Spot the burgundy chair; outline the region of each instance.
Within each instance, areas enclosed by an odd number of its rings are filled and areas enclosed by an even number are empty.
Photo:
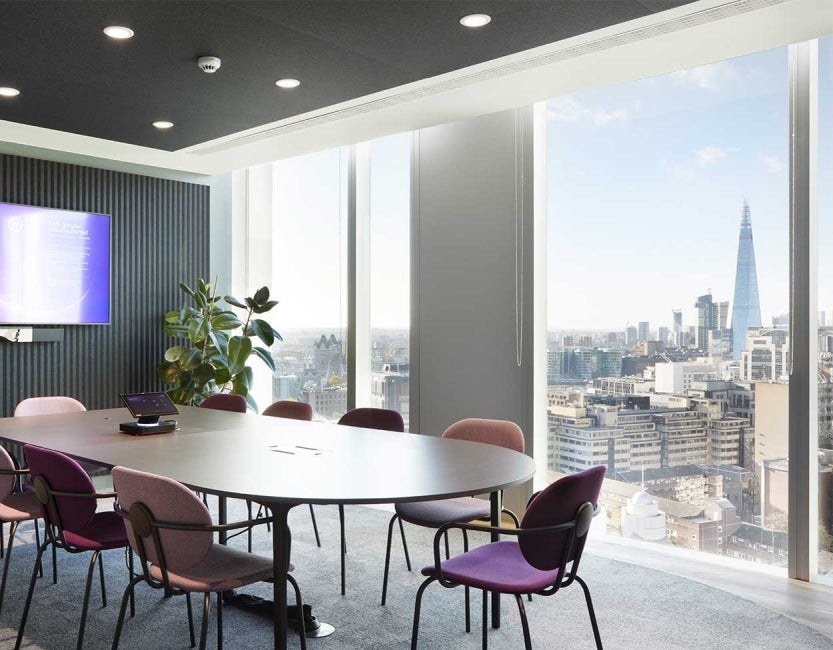
[[[220,393],[209,396],[198,405],[203,408],[243,413],[247,412],[247,403],[245,398],[241,395],[226,393]]]
[[[306,421],[311,421],[313,416],[313,410],[310,404],[303,402],[288,400],[281,400],[275,402],[263,410],[262,415],[267,416]],[[309,503],[309,508],[317,546],[321,547],[320,538],[314,511],[313,505]],[[261,514],[263,506],[260,506],[255,518],[259,518]]]
[[[35,528],[36,547],[40,547],[39,533],[37,523],[37,519],[41,517],[41,510],[39,501],[33,491],[14,492],[18,477],[28,475],[28,470],[21,470],[16,468],[13,460],[6,450],[0,447],[0,522],[11,524],[2,577],[0,584],[0,609],[1,609],[5,592],[7,577],[15,534],[20,523],[26,521],[33,521]]]
[[[128,544],[127,534],[121,518],[115,512],[96,512],[96,500],[116,497],[115,492],[97,493],[89,476],[76,461],[61,453],[32,445],[24,445],[24,455],[34,482],[35,493],[40,504],[47,531],[46,540],[39,547],[28,590],[15,648],[20,648],[32,598],[38,569],[47,546],[51,545],[71,553],[92,552],[88,569],[77,643],[77,649],[82,648],[92,579],[96,561],[99,565],[103,606],[106,606],[102,550],[127,548]],[[129,568],[132,576],[132,554],[129,554]]]
[[[222,618],[222,592],[272,579],[273,565],[270,559],[214,543],[212,533],[249,527],[256,522],[248,521],[212,526],[210,512],[193,492],[180,483],[164,477],[116,466],[112,472],[118,496],[117,513],[124,517],[130,534],[130,544],[140,559],[142,573],[132,579],[126,588],[122,599],[118,622],[112,648],[118,648],[128,600],[139,582],[146,581],[153,589],[165,589],[168,594],[186,596],[192,648],[195,643],[191,611],[190,593],[204,593],[203,615],[199,649],[205,649],[211,594],[217,593],[217,619],[218,649],[223,647]],[[287,577],[295,592],[298,611],[302,611],[302,600],[298,584],[291,575]],[[299,620],[301,647],[306,648],[302,615]]]
[[[426,587],[435,581],[449,588],[462,585],[483,591],[482,648],[487,649],[488,618],[487,613],[488,592],[495,592],[514,595],[520,613],[526,650],[531,650],[531,641],[522,595],[529,593],[551,596],[576,581],[583,589],[597,649],[603,649],[589,589],[577,573],[588,531],[594,515],[606,468],[598,466],[560,479],[537,495],[531,502],[519,528],[504,528],[461,523],[448,523],[439,528],[434,539],[434,564],[421,570],[427,578],[420,586],[416,597],[411,649],[416,650],[418,637],[421,600]],[[444,561],[440,560],[440,542],[451,528],[515,535],[518,541],[499,541],[490,543]]]
[[[342,425],[404,433],[404,420],[399,412],[387,409],[362,407],[346,412],[337,423]],[[346,595],[346,577],[345,558],[347,551],[346,546],[344,505],[339,503],[339,511],[341,542],[341,594]]]
[[[390,520],[387,541],[381,605],[385,605],[386,600],[393,528],[394,524],[398,519],[407,568],[410,572],[411,566],[402,521],[423,527],[436,528],[450,522],[467,522],[480,519],[489,519],[491,515],[491,501],[472,497],[462,497],[449,499],[409,503],[395,503],[395,513]],[[515,423],[509,421],[471,418],[455,422],[443,434],[443,438],[472,441],[496,445],[523,453],[525,448],[523,433]],[[518,519],[511,510],[504,508],[502,512],[512,518],[516,526],[520,525]],[[466,631],[470,630],[470,624],[467,589],[466,596]],[[447,535],[445,539],[446,557],[450,555]],[[464,529],[464,549],[468,548],[467,534]]]

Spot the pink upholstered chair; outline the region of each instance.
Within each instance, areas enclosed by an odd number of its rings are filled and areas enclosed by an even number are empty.
[[[481,519],[489,519],[491,515],[491,501],[472,497],[462,497],[450,499],[395,504],[395,513],[390,520],[387,541],[381,605],[385,605],[386,600],[393,527],[394,523],[398,520],[408,571],[412,570],[402,521],[425,527],[436,528],[450,522],[465,522]],[[453,423],[443,434],[444,438],[470,441],[496,445],[522,453],[525,448],[523,433],[515,423],[510,421],[470,418]],[[466,590],[466,630],[470,629],[468,590]],[[509,510],[504,508],[503,512],[512,518],[515,524],[519,525],[517,517]],[[446,558],[450,555],[447,535],[445,536]],[[468,548],[467,534],[464,529],[464,546]]]
[[[288,400],[281,400],[275,402],[262,411],[262,415],[283,418],[308,421],[312,420],[313,412],[311,405],[307,403],[303,402]]]
[[[85,406],[80,402],[72,398],[64,396],[49,396],[45,397],[34,397],[25,399],[20,402],[15,409],[14,417],[26,416],[45,415],[58,413],[81,412],[86,411]]]
[[[400,413],[387,409],[363,407],[346,412],[340,419],[338,424],[348,426],[390,431],[395,432],[405,432],[404,421]],[[345,557],[347,553],[345,531],[345,521],[344,506],[339,504],[340,531],[341,541],[341,594],[346,595],[346,574]]]
[[[6,450],[0,447],[0,522],[11,524],[8,542],[5,552],[5,560],[2,578],[0,582],[0,609],[2,607],[13,544],[16,532],[20,523],[30,520],[34,522],[36,546],[40,548],[40,543],[37,519],[41,517],[41,509],[39,501],[33,491],[13,492],[19,476],[28,475],[28,470],[21,470],[16,468],[13,460]]]
[[[132,548],[140,558],[143,573],[132,579],[124,592],[113,647],[118,648],[128,599],[142,579],[155,589],[165,589],[169,594],[186,596],[192,647],[194,640],[189,593],[204,593],[203,614],[199,648],[205,649],[211,594],[217,593],[218,647],[222,650],[222,592],[258,582],[272,580],[273,566],[270,559],[214,543],[213,532],[249,527],[255,523],[251,521],[212,526],[210,514],[202,502],[186,486],[167,478],[118,466],[113,469],[113,477],[118,496],[117,512],[126,520]],[[287,576],[295,592],[298,611],[304,611],[300,591],[294,578]],[[305,632],[301,615],[301,647],[305,648]]]
[[[311,421],[313,416],[313,410],[310,404],[303,402],[288,400],[281,400],[275,402],[263,410],[262,415],[266,416],[275,417],[305,421]],[[317,545],[320,549],[321,545],[320,538],[314,511],[313,505],[309,503],[309,508],[315,537]],[[258,510],[256,517],[260,517],[262,510],[262,505]]]
[[[243,413],[247,412],[247,405],[245,397],[241,395],[226,393],[219,393],[207,397],[199,406],[203,408]]]
[[[87,615],[92,577],[97,561],[99,565],[103,605],[106,605],[102,551],[128,547],[128,540],[124,525],[120,517],[113,512],[96,512],[96,499],[115,498],[115,492],[97,493],[89,476],[75,460],[59,452],[31,445],[24,445],[24,455],[33,479],[35,492],[41,507],[47,530],[47,538],[39,548],[32,574],[17,637],[16,648],[21,644],[32,598],[38,569],[47,546],[51,545],[72,553],[91,552],[76,648],[82,648]],[[130,571],[132,575],[132,553],[130,559]]]
[[[513,595],[519,608],[526,650],[531,650],[531,640],[522,595],[528,593],[550,596],[577,581],[583,589],[597,649],[603,649],[589,589],[578,573],[579,566],[588,531],[594,515],[606,469],[601,465],[560,479],[541,492],[531,501],[520,527],[508,529],[474,524],[449,523],[439,527],[434,539],[434,563],[421,571],[427,578],[420,587],[416,597],[411,649],[416,650],[418,636],[421,600],[426,587],[436,581],[448,588],[461,586],[483,590],[482,648],[487,649],[487,593],[495,592]],[[448,531],[455,528],[467,531],[495,532],[518,537],[516,541],[498,541],[481,546],[445,561],[440,560],[440,543]]]

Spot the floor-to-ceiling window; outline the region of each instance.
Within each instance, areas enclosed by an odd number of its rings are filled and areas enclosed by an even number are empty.
[[[316,419],[335,421],[347,410],[346,301],[347,261],[346,216],[346,155],[342,149],[332,149],[274,163],[272,291],[279,304],[273,311],[273,322],[284,338],[273,346],[276,368],[271,387],[272,400],[293,399],[311,403]]]
[[[620,85],[555,99],[547,103],[548,281],[548,468],[554,473],[571,473],[602,463],[609,468],[602,496],[609,535],[787,567],[788,383],[790,338],[789,317],[788,71],[786,47]]]
[[[369,142],[370,186],[369,190],[370,318],[370,403],[356,405],[390,409],[401,412],[407,426],[409,418],[410,270],[410,175],[411,133],[402,133]]]

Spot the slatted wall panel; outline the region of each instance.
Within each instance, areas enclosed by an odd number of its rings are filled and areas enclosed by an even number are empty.
[[[0,154],[0,201],[111,215],[111,324],[106,326],[63,326],[63,342],[9,343],[0,338],[0,416],[11,416],[17,403],[28,396],[67,395],[80,400],[90,409],[120,406],[119,393],[161,389],[154,370],[170,340],[162,332],[163,313],[181,306],[185,297],[177,288],[180,280],[193,285],[198,277],[207,277],[209,266],[209,190],[207,186]]]

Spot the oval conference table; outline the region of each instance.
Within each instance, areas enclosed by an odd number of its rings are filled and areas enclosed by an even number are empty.
[[[416,501],[491,493],[492,524],[499,523],[500,490],[526,482],[535,472],[535,462],[526,455],[495,446],[423,435],[407,434],[180,406],[177,432],[135,437],[118,432],[119,423],[132,420],[126,408],[51,415],[0,419],[0,439],[43,446],[79,459],[110,467],[119,465],[168,477],[195,489],[224,497],[248,499],[270,508],[276,520],[272,527],[274,571],[274,648],[285,649],[287,641],[286,581],[289,546],[288,511],[298,504],[367,504]],[[499,599],[492,598],[492,625],[499,626]]]

